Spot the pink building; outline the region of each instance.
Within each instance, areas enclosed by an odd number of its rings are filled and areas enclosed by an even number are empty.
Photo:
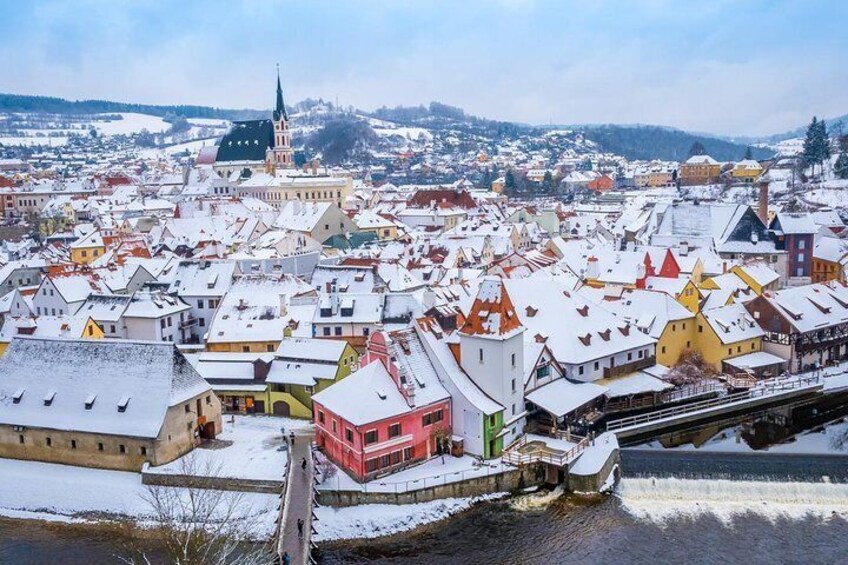
[[[406,329],[390,333],[380,332],[371,335],[366,353],[360,360],[362,367],[351,375],[313,396],[317,444],[328,457],[358,481],[366,481],[423,460],[447,450],[451,435],[451,398],[441,383],[414,329]]]

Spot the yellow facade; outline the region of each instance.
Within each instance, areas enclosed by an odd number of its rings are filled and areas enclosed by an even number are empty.
[[[90,247],[71,248],[71,260],[73,263],[81,265],[88,264],[98,259],[104,255],[106,251],[105,246],[96,246]]]
[[[695,343],[697,349],[703,356],[706,362],[710,364],[717,371],[722,371],[722,361],[745,354],[762,351],[762,338],[758,337],[731,343],[723,343],[702,314],[698,314],[696,323],[697,327]]]
[[[276,351],[280,344],[282,335],[280,340],[274,341],[250,342],[233,342],[215,343],[207,344],[207,350],[211,352],[249,353],[272,353]]]
[[[695,346],[695,335],[696,319],[694,315],[690,318],[668,322],[659,339],[656,348],[657,363],[670,367],[675,365],[684,351],[693,349]]]
[[[682,291],[674,298],[688,310],[694,314],[699,313],[702,296],[700,291],[692,280],[689,280]]]

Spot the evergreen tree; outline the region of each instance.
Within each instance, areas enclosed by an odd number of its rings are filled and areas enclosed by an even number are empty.
[[[514,194],[516,186],[515,177],[513,172],[511,168],[507,170],[505,176],[504,189],[507,194]]]
[[[812,167],[817,161],[816,139],[818,128],[818,119],[814,116],[806,132],[805,139],[803,146],[803,154],[804,161]]]
[[[753,158],[752,151],[750,146],[749,145],[746,149],[746,151],[744,157],[745,160],[752,160]]]
[[[830,141],[825,122],[814,117],[813,118],[806,133],[803,149],[803,157],[806,163],[810,164],[813,174],[817,163],[820,167],[820,172],[823,172],[823,163],[829,159],[831,155]]]
[[[848,179],[848,153],[842,152],[837,159],[834,166],[834,171],[837,177],[841,179]]]
[[[554,184],[553,177],[550,171],[546,171],[543,178],[542,184],[543,192],[547,194],[550,194],[554,192]]]
[[[706,153],[706,149],[702,143],[697,141],[691,145],[689,152],[690,157],[694,156],[705,155]]]

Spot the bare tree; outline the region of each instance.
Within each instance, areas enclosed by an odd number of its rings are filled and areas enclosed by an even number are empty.
[[[714,377],[716,373],[714,369],[704,358],[700,352],[692,350],[687,350],[680,354],[679,361],[669,370],[664,379],[675,385],[680,386],[690,384],[695,384],[703,380]]]
[[[200,462],[192,455],[181,459],[178,474],[183,477],[184,487],[149,485],[141,496],[150,508],[149,520],[152,524],[145,538],[164,553],[169,563],[177,565],[262,565],[276,563],[276,557],[270,543],[254,543],[247,540],[252,532],[256,532],[263,514],[269,509],[253,508],[245,499],[245,493],[219,490],[220,466],[209,462]],[[148,565],[151,561],[148,551],[137,544],[138,536],[133,536],[127,548],[129,555],[121,559],[129,565]]]

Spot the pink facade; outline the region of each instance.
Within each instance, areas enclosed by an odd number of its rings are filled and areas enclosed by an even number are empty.
[[[410,464],[425,460],[439,452],[439,438],[450,438],[451,402],[448,398],[437,402],[418,405],[412,401],[408,411],[388,418],[359,425],[354,425],[315,400],[313,410],[317,444],[328,457],[358,481],[365,481],[400,469]],[[369,344],[369,350],[360,360],[363,366],[378,362],[383,363],[401,393],[409,401],[405,387],[399,381],[399,369],[392,361],[385,344],[384,334],[378,333],[373,336]]]

